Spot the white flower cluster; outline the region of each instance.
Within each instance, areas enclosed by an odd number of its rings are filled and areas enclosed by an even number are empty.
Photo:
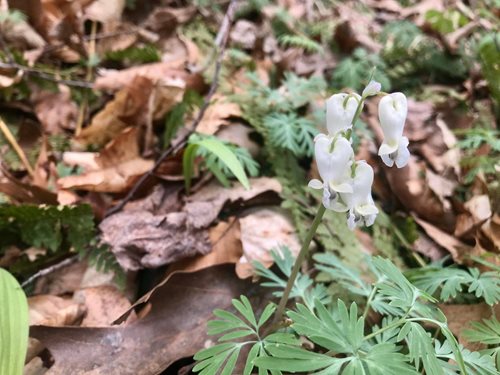
[[[325,208],[339,212],[346,212],[348,225],[351,229],[363,225],[369,226],[374,223],[378,210],[374,203],[371,193],[371,189],[374,177],[373,168],[364,160],[355,161],[351,141],[351,135],[353,124],[364,106],[364,101],[367,97],[379,94],[384,95],[379,103],[379,119],[384,135],[384,140],[378,152],[386,166],[392,167],[395,163],[398,168],[404,167],[407,163],[410,155],[407,147],[409,143],[408,138],[403,136],[403,129],[407,113],[407,103],[405,95],[399,92],[388,94],[381,93],[381,84],[372,80],[363,91],[361,96],[355,93],[351,94],[341,93],[331,96],[326,102],[326,118],[328,134],[319,134],[315,139],[315,156],[321,180],[314,179],[309,182],[309,187],[316,189],[323,189],[323,204]]]

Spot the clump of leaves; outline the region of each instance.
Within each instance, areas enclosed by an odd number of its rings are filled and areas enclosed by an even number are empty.
[[[499,130],[476,126],[469,129],[456,131],[457,134],[463,138],[456,145],[465,152],[461,160],[462,165],[469,169],[464,180],[465,183],[471,183],[478,173],[482,173],[493,176],[498,175],[498,168],[500,165],[500,134]],[[480,147],[485,147],[488,151],[484,153],[476,153]]]
[[[496,351],[472,352],[460,346],[446,324],[446,318],[436,306],[438,300],[412,282],[389,260],[378,257],[365,259],[368,269],[363,272],[348,266],[332,254],[324,253],[315,255],[316,268],[330,277],[331,281],[345,290],[344,297],[358,300],[348,303],[344,300],[332,298],[329,294],[333,289],[326,284],[315,281],[307,275],[299,275],[292,290],[292,296],[303,301],[287,312],[289,320],[287,327],[278,327],[274,334],[288,333],[285,339],[277,335],[275,340],[262,343],[265,355],[252,354],[253,363],[264,373],[301,372],[313,374],[417,374],[423,372],[427,374],[466,374],[493,375],[498,373],[493,358]],[[263,286],[277,288],[276,295],[281,295],[294,262],[288,249],[272,252],[277,267],[283,276],[257,265],[257,273],[265,279]],[[494,320],[474,325],[476,339],[495,345],[498,341],[494,335],[499,328]],[[383,317],[380,324],[370,325],[368,318],[371,309]],[[291,333],[297,339],[302,337],[314,344],[303,347],[290,339]],[[212,361],[205,357],[204,370],[210,367]],[[215,366],[203,374],[218,374]],[[500,296],[493,294],[494,301],[498,302]],[[489,278],[489,274],[485,273],[478,277]],[[219,357],[218,369],[224,360]]]
[[[95,265],[98,270],[114,272],[118,283],[123,282],[123,272],[113,254],[106,248],[97,245],[94,217],[91,207],[87,205],[68,206],[28,205],[0,205],[0,255],[7,246],[14,245],[24,248],[32,246],[49,250],[46,259],[54,259],[54,256],[61,256],[72,251],[76,252],[82,258],[88,259],[91,265]],[[11,271],[26,277],[25,271],[31,271],[31,264],[26,258],[22,258],[11,266]]]
[[[361,47],[354,50],[351,56],[343,59],[338,65],[334,71],[332,77],[332,85],[337,88],[350,87],[358,91],[362,90],[366,85],[366,74],[373,69],[374,65],[377,69],[374,74],[373,79],[380,83],[385,90],[390,91],[391,85],[391,81],[386,73],[387,67],[384,61],[376,54],[371,54]]]
[[[392,80],[397,81],[399,86],[420,84],[421,80],[418,77],[422,75],[429,78],[431,82],[442,82],[448,80],[454,80],[464,78],[467,71],[461,59],[447,54],[437,41],[423,33],[416,25],[408,21],[395,21],[387,23],[379,36],[384,47],[381,53],[381,55],[386,64],[386,70]]]
[[[222,310],[215,310],[214,315],[219,319],[208,322],[208,335],[224,334],[218,340],[218,344],[197,353],[194,358],[198,362],[192,370],[202,375],[219,374],[232,374],[243,348],[250,347],[242,374],[250,375],[255,367],[254,361],[257,357],[262,358],[268,356],[267,345],[278,342],[285,342],[291,345],[297,345],[297,339],[290,333],[275,333],[264,335],[262,328],[269,321],[275,310],[275,306],[272,302],[266,306],[257,321],[256,317],[250,302],[244,295],[238,299],[233,299],[232,304],[242,317],[231,312]],[[259,370],[259,374],[268,374],[268,372]],[[282,373],[279,371],[272,371],[272,375]]]
[[[208,136],[199,134],[193,134],[190,138],[183,157],[183,166],[186,188],[188,191],[190,186],[194,168],[194,164],[196,157],[202,157],[204,166],[216,177],[223,186],[229,187],[230,185],[228,178],[235,177],[245,188],[249,188],[249,183],[246,172],[251,176],[258,176],[259,168],[258,163],[252,158],[247,149],[235,145],[212,136]]]
[[[153,45],[147,44],[143,46],[131,46],[127,48],[121,50],[113,51],[107,51],[104,58],[106,60],[122,62],[129,64],[130,63],[146,63],[159,62],[161,59],[160,51]]]

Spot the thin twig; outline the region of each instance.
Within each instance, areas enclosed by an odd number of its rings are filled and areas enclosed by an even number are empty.
[[[131,200],[147,179],[151,177],[164,160],[170,155],[178,152],[185,146],[190,136],[194,133],[197,126],[202,119],[210,103],[212,97],[217,90],[219,77],[225,50],[229,36],[229,32],[237,5],[237,0],[231,0],[218,33],[216,39],[220,43],[217,47],[219,51],[216,61],[215,69],[210,88],[198,113],[191,125],[188,132],[179,139],[175,145],[172,145],[164,151],[156,161],[152,168],[139,179],[121,202],[106,212],[106,217],[110,216],[118,212],[124,207],[127,202]]]
[[[12,63],[0,62],[0,68],[9,69],[17,69],[23,71],[25,74],[37,76],[40,78],[54,82],[60,84],[64,84],[70,86],[84,88],[93,88],[94,84],[90,82],[78,81],[72,80],[60,79],[51,74],[38,70],[39,69],[29,67],[13,62]]]
[[[75,255],[60,262],[51,266],[41,270],[34,274],[21,284],[22,288],[28,285],[37,279],[43,276],[45,276],[58,270],[62,268],[64,268],[74,263],[78,260],[78,255]]]
[[[30,176],[33,177],[34,175],[34,171],[29,162],[24,152],[13,135],[10,130],[2,119],[0,117],[0,130],[4,135],[7,140],[11,145],[14,150],[17,154]]]

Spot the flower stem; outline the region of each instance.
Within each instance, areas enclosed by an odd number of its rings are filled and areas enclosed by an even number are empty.
[[[318,211],[309,230],[303,243],[298,256],[295,262],[289,278],[285,289],[282,296],[275,314],[274,323],[279,322],[283,317],[284,311],[292,289],[294,285],[301,266],[308,252],[310,243],[317,229],[326,210],[326,208],[321,203]]]
[[[366,319],[367,316],[370,309],[371,302],[372,302],[374,297],[376,293],[377,287],[375,286],[373,286],[373,288],[370,294],[366,303],[365,309],[363,314],[363,318]]]

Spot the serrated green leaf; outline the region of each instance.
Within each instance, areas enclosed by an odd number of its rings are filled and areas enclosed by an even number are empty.
[[[28,343],[28,332],[29,328],[28,307],[27,299],[21,287],[14,277],[4,269],[0,268],[0,367],[0,374],[11,375],[19,375],[23,373],[24,364]]]

